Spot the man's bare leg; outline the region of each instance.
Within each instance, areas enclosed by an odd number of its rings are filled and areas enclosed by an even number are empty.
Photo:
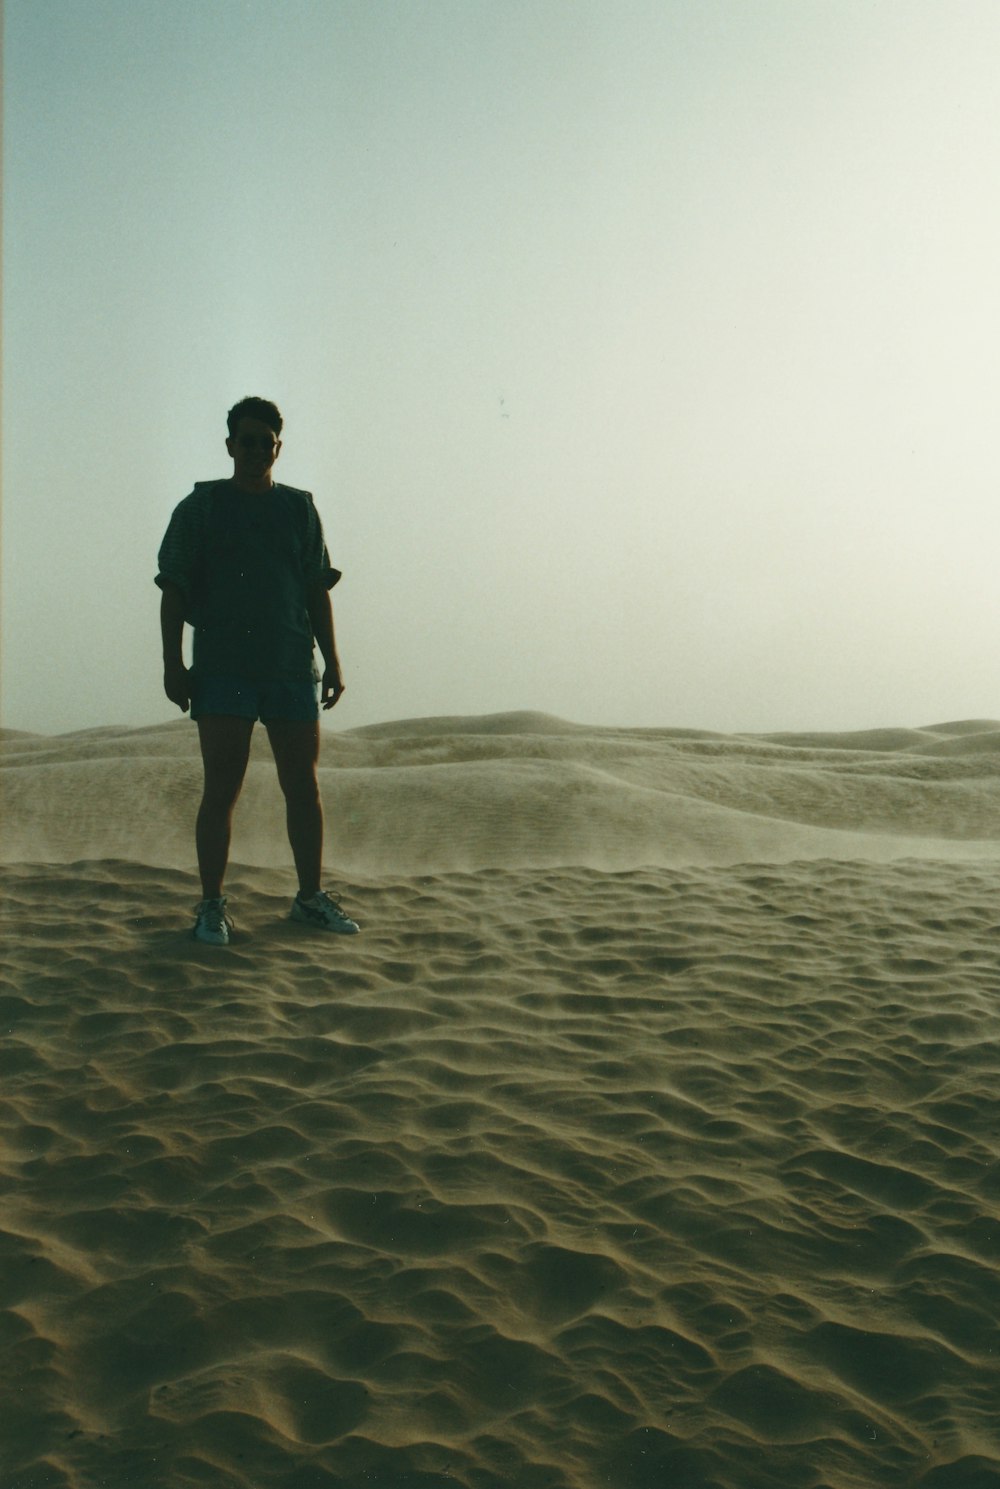
[[[276,720],[265,723],[286,805],[287,830],[303,898],[311,898],[321,887],[324,820],[316,769],[319,755],[320,727],[318,722]]]
[[[198,724],[204,770],[204,789],[196,823],[196,846],[204,900],[222,897],[222,889],[229,853],[233,809],[241,791],[249,755],[253,721],[229,715],[209,715],[198,719]]]

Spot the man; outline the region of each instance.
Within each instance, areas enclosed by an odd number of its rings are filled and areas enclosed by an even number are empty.
[[[332,708],[344,693],[329,591],[341,576],[330,564],[319,517],[309,493],[274,483],[273,468],[281,449],[282,416],[272,401],[246,397],[229,411],[227,447],[234,470],[229,480],[200,483],[174,510],[158,556],[166,697],[197,721],[204,769],[204,790],[196,822],[196,843],[203,898],[197,909],[194,937],[209,944],[227,945],[233,925],[222,888],[230,846],[232,814],[244,780],[254,723],[259,717],[266,727],[286,805],[287,830],[300,885],[290,917],[327,931],[354,934],[360,927],[321,886],[323,813],[316,772],[319,748],[319,707]],[[194,630],[192,668],[183,665],[182,641],[185,620]],[[314,644],[325,662],[321,683],[314,663]]]

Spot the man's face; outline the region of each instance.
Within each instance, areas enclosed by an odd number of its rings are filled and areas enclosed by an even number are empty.
[[[246,481],[252,484],[267,480],[281,447],[281,442],[270,427],[263,421],[245,415],[240,419],[235,435],[227,438],[226,447],[234,462],[234,478],[238,481]]]

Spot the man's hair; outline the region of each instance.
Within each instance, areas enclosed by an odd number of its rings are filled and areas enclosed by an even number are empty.
[[[280,411],[274,403],[259,397],[250,396],[244,398],[232,407],[227,416],[227,424],[230,437],[235,437],[240,420],[244,417],[256,419],[266,423],[272,429],[276,436],[280,437],[283,421]]]

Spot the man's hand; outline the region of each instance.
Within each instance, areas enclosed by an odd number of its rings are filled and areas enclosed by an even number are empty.
[[[168,699],[180,708],[183,713],[188,711],[190,700],[190,689],[189,670],[181,663],[166,665],[164,671],[164,690]]]
[[[342,679],[339,664],[332,664],[325,669],[321,685],[321,705],[324,710],[332,708],[339,700],[345,690],[345,686]]]

